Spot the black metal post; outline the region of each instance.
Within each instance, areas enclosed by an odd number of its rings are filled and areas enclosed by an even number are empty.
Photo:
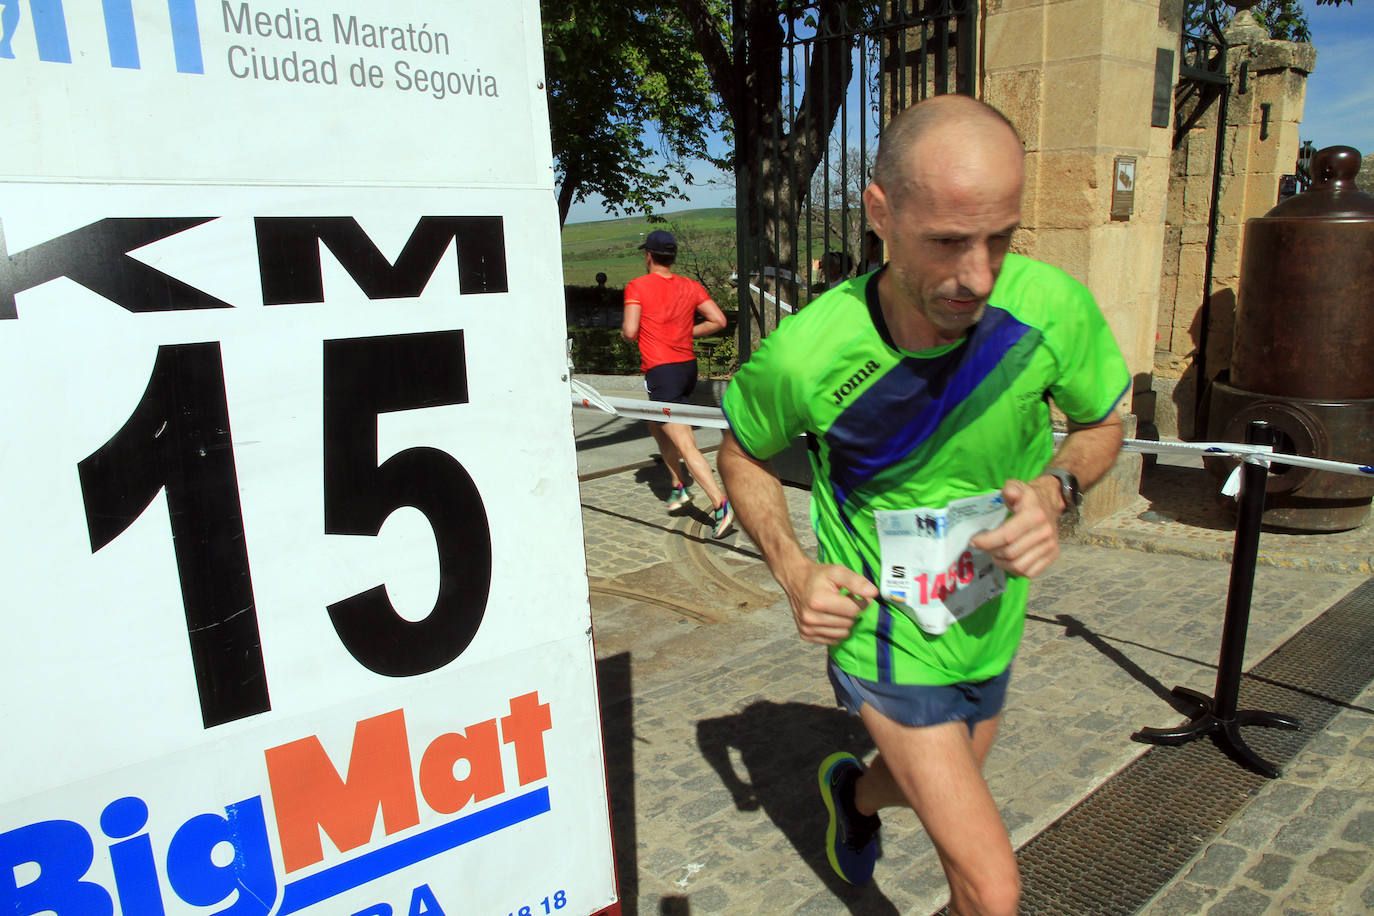
[[[1218,743],[1248,767],[1269,778],[1281,776],[1279,768],[1260,757],[1245,742],[1238,731],[1241,726],[1261,726],[1298,729],[1302,726],[1296,719],[1258,710],[1237,710],[1239,690],[1257,560],[1268,470],[1264,464],[1244,461],[1241,466],[1241,485],[1230,582],[1224,619],[1214,698],[1182,686],[1175,686],[1171,693],[1198,709],[1189,723],[1172,729],[1142,728],[1131,737],[1145,743],[1177,745],[1214,732]],[[1274,446],[1276,439],[1273,428],[1265,421],[1255,420],[1247,428],[1246,442],[1250,444]]]

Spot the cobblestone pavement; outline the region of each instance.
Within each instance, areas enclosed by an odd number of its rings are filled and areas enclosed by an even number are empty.
[[[859,723],[834,707],[821,649],[797,639],[785,602],[745,536],[736,532],[717,542],[702,532],[705,499],[675,518],[664,513],[665,474],[649,465],[583,482],[582,501],[621,895],[625,914],[929,914],[945,901],[944,879],[931,846],[909,811],[884,814],[884,852],[872,886],[853,890],[833,876],[825,859],[823,810],[815,789],[815,765],[830,751],[845,747],[864,757],[873,751]],[[1059,563],[1032,588],[1025,640],[1016,663],[1003,727],[986,772],[1016,846],[1023,844],[1146,749],[1128,738],[1141,725],[1173,726],[1182,719],[1164,700],[1173,684],[1212,693],[1230,566],[1221,560],[1103,546],[1067,545]],[[1148,914],[1363,913],[1374,909],[1374,870],[1368,866],[1374,833],[1374,696],[1367,690],[1246,806],[1177,878],[1140,911]],[[1246,656],[1248,668],[1366,578],[1366,573],[1279,564],[1258,569]],[[797,530],[806,531],[806,492],[787,490]]]
[[[1155,898],[1146,911],[1154,916],[1230,916],[1318,916],[1322,914],[1362,914],[1374,912],[1374,871],[1370,865],[1374,842],[1374,688],[1368,688],[1286,767],[1283,778],[1270,782],[1200,855]]]

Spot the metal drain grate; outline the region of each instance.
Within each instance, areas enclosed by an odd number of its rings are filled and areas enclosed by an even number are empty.
[[[1050,916],[1133,915],[1191,859],[1268,780],[1231,760],[1210,740],[1196,740],[1179,747],[1153,747],[1017,851],[1024,886],[1020,913]],[[1239,706],[1296,715],[1304,726],[1298,731],[1253,727],[1245,730],[1245,739],[1260,755],[1281,766],[1292,760],[1311,738],[1323,730],[1342,705],[1352,702],[1374,678],[1374,579],[1370,579],[1314,620],[1254,668],[1242,679]]]

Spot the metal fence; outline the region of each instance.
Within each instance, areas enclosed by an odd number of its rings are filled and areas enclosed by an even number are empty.
[[[879,2],[781,4],[774,39],[781,42],[781,74],[775,98],[753,99],[755,109],[773,113],[736,127],[739,324],[739,350],[743,358],[786,315],[805,306],[814,296],[843,278],[865,272],[882,262],[881,252],[863,244],[867,226],[861,200],[883,125],[896,113],[928,96],[953,92],[974,95],[976,4],[973,0],[886,0]],[[735,55],[777,53],[779,48],[759,48],[757,30],[747,39],[743,28],[735,29]],[[736,23],[744,16],[744,0],[735,0]]]

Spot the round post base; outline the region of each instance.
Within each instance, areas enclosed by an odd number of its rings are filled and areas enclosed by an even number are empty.
[[[1194,706],[1197,711],[1188,723],[1175,728],[1143,728],[1131,735],[1132,739],[1143,743],[1176,746],[1215,732],[1219,744],[1242,764],[1268,778],[1278,778],[1281,774],[1280,769],[1262,758],[1251,749],[1240,735],[1239,728],[1246,726],[1260,726],[1299,730],[1302,724],[1296,719],[1269,712],[1256,710],[1238,710],[1229,718],[1221,718],[1214,713],[1215,703],[1213,698],[1189,688],[1175,686],[1170,692],[1176,697]]]

